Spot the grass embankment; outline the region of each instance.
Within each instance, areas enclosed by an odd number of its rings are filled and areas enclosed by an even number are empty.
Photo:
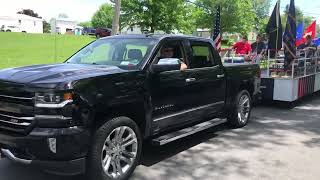
[[[84,36],[61,35],[41,34],[12,33],[0,32],[0,69],[5,68],[12,67],[16,67],[28,65],[39,64],[55,63],[62,62],[69,57],[78,50],[85,45],[94,40],[94,37]]]

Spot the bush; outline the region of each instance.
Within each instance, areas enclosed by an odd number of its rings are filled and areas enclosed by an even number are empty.
[[[230,46],[234,45],[236,41],[233,39],[228,39],[227,44],[229,46]]]

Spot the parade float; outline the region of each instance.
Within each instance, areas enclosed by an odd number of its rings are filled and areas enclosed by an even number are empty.
[[[261,90],[263,99],[272,100],[291,102],[295,101],[305,96],[313,93],[320,90],[320,60],[319,53],[318,51],[311,57],[307,57],[305,52],[305,57],[301,57],[294,60],[289,67],[288,70],[284,70],[284,56],[281,55],[275,58],[269,58],[260,60],[261,76]]]
[[[261,95],[262,99],[267,100],[275,100],[279,101],[292,102],[297,100],[307,95],[311,94],[320,90],[320,50],[317,50],[311,57],[307,57],[308,51],[297,51],[297,57],[299,57],[292,62],[286,71],[284,67],[285,62],[284,51],[278,51],[277,55],[273,58],[269,57],[263,57],[256,61],[246,61],[244,56],[235,56],[234,53],[226,53],[222,58],[224,64],[236,63],[239,64],[256,63],[260,65],[261,73]],[[304,56],[300,56],[300,54],[304,54]]]
[[[266,31],[269,36],[268,49],[264,54],[264,56],[258,56],[254,54],[246,55],[236,55],[233,49],[227,49],[221,52],[222,61],[224,64],[233,63],[256,63],[260,65],[261,73],[261,98],[264,100],[271,100],[289,102],[293,102],[307,95],[311,94],[320,90],[320,50],[314,49],[304,48],[300,50],[297,49],[297,42],[305,43],[296,37],[299,30],[296,25],[294,0],[291,0],[289,9],[289,13],[285,31],[283,34],[282,29],[280,15],[280,1],[278,1],[270,18]],[[303,38],[310,34],[314,40],[315,25],[316,21],[310,26],[314,27],[310,32],[311,28],[307,28],[303,34]]]

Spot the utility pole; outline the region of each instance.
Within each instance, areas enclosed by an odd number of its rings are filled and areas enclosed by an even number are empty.
[[[112,35],[120,34],[119,33],[119,26],[120,12],[121,4],[121,0],[115,0],[115,11],[113,20],[112,29]]]

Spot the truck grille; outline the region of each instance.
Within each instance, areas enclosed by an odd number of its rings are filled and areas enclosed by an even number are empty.
[[[0,131],[10,131],[16,133],[23,134],[27,134],[31,127],[34,119],[34,93],[27,91],[23,85],[13,83],[5,82],[0,82]]]

